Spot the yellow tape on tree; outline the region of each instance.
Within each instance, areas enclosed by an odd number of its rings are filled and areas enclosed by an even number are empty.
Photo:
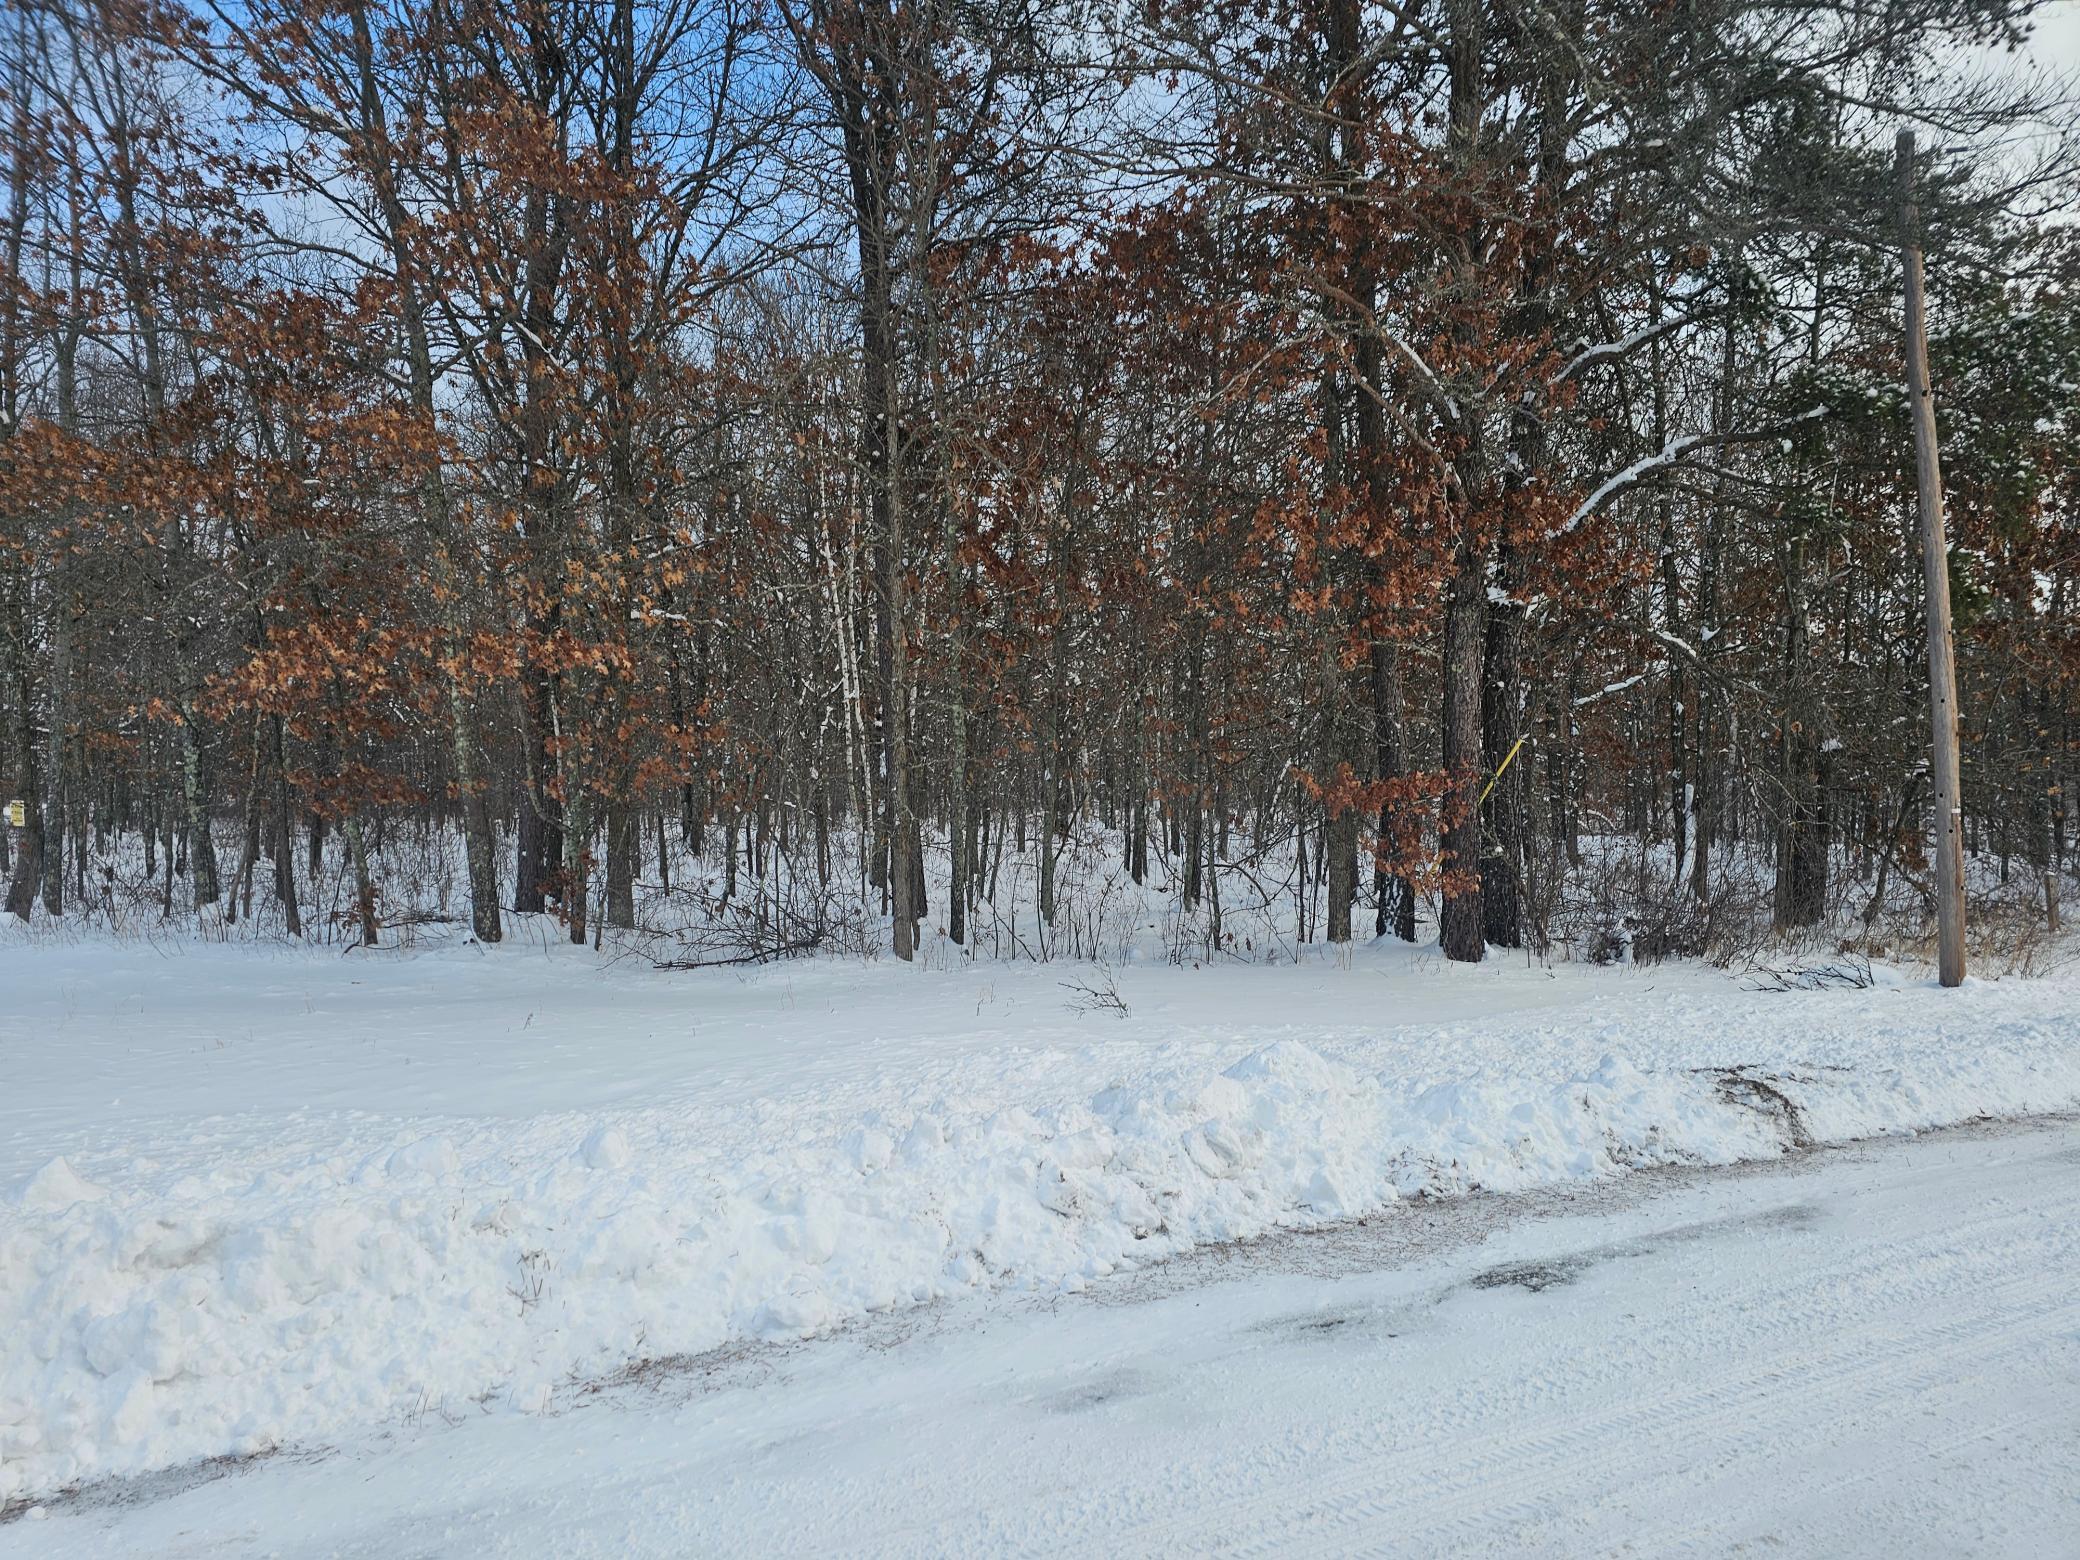
[[[1528,733],[1517,740],[1482,790],[1479,796],[1477,805],[1484,805],[1490,794],[1529,737]]]

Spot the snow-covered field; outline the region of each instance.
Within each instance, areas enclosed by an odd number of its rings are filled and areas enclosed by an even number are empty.
[[[1880,972],[1874,989],[1770,992],[1704,967],[1454,966],[1388,946],[1302,967],[901,966],[817,961],[742,973],[663,974],[541,941],[369,955],[88,941],[0,948],[0,1497],[23,1503],[72,1485],[275,1448],[347,1447],[382,1433],[438,1434],[451,1418],[550,1413],[617,1372],[743,1340],[790,1338],[971,1290],[1060,1293],[1188,1247],[1362,1214],[1415,1194],[1581,1180],[1648,1165],[1769,1158],[1788,1146],[2080,1105],[2080,984],[2068,977],[1977,983],[1950,994]],[[1125,1013],[1093,999],[1112,984]]]

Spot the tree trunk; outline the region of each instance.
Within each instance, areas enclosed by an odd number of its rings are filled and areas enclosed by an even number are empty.
[[[284,721],[278,716],[271,720],[273,772],[275,794],[273,855],[274,891],[282,909],[287,935],[301,938],[303,929],[294,876],[294,817],[287,774]]]
[[[1375,640],[1371,648],[1371,685],[1374,719],[1376,779],[1396,783],[1406,776],[1402,722],[1403,693],[1398,645],[1388,640]],[[1390,801],[1383,801],[1378,814],[1374,882],[1376,914],[1375,935],[1385,935],[1391,927],[1395,936],[1406,943],[1416,941],[1415,897],[1408,879],[1396,868],[1400,849],[1400,808]]]
[[[1518,598],[1525,585],[1525,571],[1513,548],[1500,548],[1497,576],[1503,599],[1490,602],[1486,615],[1481,688],[1482,758],[1488,797],[1480,807],[1484,839],[1480,873],[1483,928],[1487,943],[1514,949],[1524,944],[1525,784],[1528,766],[1520,767],[1519,744],[1523,737],[1520,665],[1525,612]]]
[[[605,812],[606,856],[606,923],[615,929],[628,930],[635,926],[634,887],[638,872],[638,821],[634,808],[624,800],[616,799],[608,803]]]
[[[1486,583],[1483,551],[1462,541],[1448,589],[1444,637],[1441,755],[1448,783],[1439,843],[1443,876],[1440,945],[1448,960],[1478,963],[1485,955],[1485,923],[1481,877],[1481,821],[1477,798],[1481,781],[1482,669]]]
[[[1479,415],[1455,414],[1461,449],[1456,461],[1460,532],[1447,594],[1442,670],[1441,757],[1448,784],[1439,844],[1443,879],[1440,943],[1448,960],[1480,962],[1485,952],[1481,881],[1481,823],[1477,799],[1481,776],[1481,726],[1488,548],[1480,538],[1478,507],[1486,488]],[[1471,182],[1479,173],[1486,92],[1486,0],[1448,0],[1446,62],[1449,81],[1447,143],[1455,173]],[[1478,202],[1468,200],[1464,229],[1453,235],[1453,284],[1469,296],[1480,288],[1483,245]]]
[[[192,904],[197,911],[220,900],[221,892],[213,838],[211,808],[213,783],[209,759],[199,728],[199,714],[190,702],[184,709],[181,730],[181,775],[183,804],[187,823],[187,844]]]
[[[370,874],[364,835],[357,815],[348,813],[340,823],[354,877],[357,915],[360,926],[362,945],[372,947],[378,944],[378,926],[374,891]]]
[[[529,667],[521,675],[521,752],[524,767],[515,823],[515,877],[513,903],[515,911],[540,914],[558,891],[562,870],[562,835],[560,809],[549,788],[554,762],[551,752],[549,717],[552,695],[549,673],[541,667]]]
[[[1322,717],[1325,723],[1324,781],[1332,787],[1324,813],[1322,873],[1327,900],[1323,924],[1325,937],[1332,944],[1348,944],[1352,939],[1352,905],[1356,896],[1359,811],[1351,801],[1337,793],[1355,770],[1350,751],[1351,702],[1333,644],[1322,655],[1321,679]]]
[[[44,842],[44,805],[41,793],[35,726],[34,644],[31,633],[29,564],[24,558],[10,572],[8,616],[3,647],[8,652],[14,722],[14,754],[15,798],[23,807],[23,825],[16,835],[13,865],[5,909],[26,924],[31,918],[43,870]]]
[[[49,739],[49,766],[46,773],[46,818],[42,849],[44,861],[42,895],[46,912],[55,917],[64,913],[65,848],[68,828],[68,794],[79,778],[74,765],[68,762],[69,730],[71,725],[73,617],[65,565],[61,562],[52,572],[50,609],[52,632]]]

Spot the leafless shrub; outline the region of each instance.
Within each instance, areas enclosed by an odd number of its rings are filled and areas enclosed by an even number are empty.
[[[645,900],[646,923],[623,941],[663,971],[759,964],[820,953],[870,958],[880,943],[879,928],[864,905],[808,878],[776,875],[735,896],[717,892],[711,883],[698,881],[666,891],[653,889]]]
[[[1782,991],[1806,991],[1832,989],[1867,989],[1875,984],[1871,961],[1867,954],[1845,948],[1833,958],[1807,963],[1790,963],[1775,965],[1759,961],[1748,966],[1746,972],[1757,990]]]
[[[1550,892],[1550,938],[1592,963],[1654,963],[1671,958],[1700,958],[1712,953],[1724,900],[1698,901],[1683,870],[1668,865],[1613,858],[1593,858],[1571,872]]]
[[[1072,994],[1066,1006],[1073,1013],[1111,1012],[1122,1018],[1129,1016],[1128,1006],[1117,989],[1116,976],[1110,966],[1100,963],[1092,978],[1086,981],[1064,981],[1057,984]]]

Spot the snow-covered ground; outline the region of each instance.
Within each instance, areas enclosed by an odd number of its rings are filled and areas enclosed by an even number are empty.
[[[1581,1190],[1448,1202],[1210,1253],[1051,1300],[969,1301],[887,1316],[807,1346],[760,1348],[618,1383],[538,1417],[467,1414],[389,1433],[332,1455],[214,1468],[0,1527],[0,1556],[210,1555],[1221,1554],[2071,1556],[2080,1528],[2080,1125],[2068,1122],[1825,1151],[1753,1174],[1649,1175]]]
[[[1774,1157],[1789,1145],[2080,1105],[2080,987],[2069,978],[1975,984],[1950,994],[1888,976],[1875,989],[1773,992],[1699,966],[1611,970],[1500,959],[1471,970],[1387,946],[1301,967],[903,966],[819,961],[742,973],[661,974],[543,941],[397,955],[126,944],[0,944],[0,1499],[30,1497],[227,1455],[365,1446],[380,1435],[439,1436],[450,1419],[500,1418],[526,1435],[605,1380],[734,1343],[807,1337],[854,1318],[982,1293],[1063,1294],[1194,1246],[1364,1214],[1415,1194],[1581,1181],[1644,1166]]]

